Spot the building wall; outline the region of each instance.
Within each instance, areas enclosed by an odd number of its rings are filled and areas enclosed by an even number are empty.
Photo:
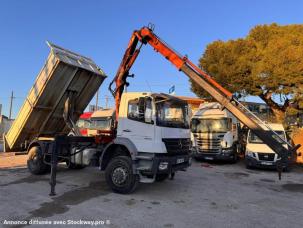
[[[13,121],[14,120],[9,120],[8,117],[4,116],[5,115],[0,115],[0,140],[2,140],[2,137],[4,133],[8,132],[9,129]]]
[[[204,103],[205,102],[207,101],[205,100],[200,98],[194,97],[179,96],[175,96],[178,98],[183,100],[187,102],[188,105],[190,110],[189,109],[190,113],[190,118],[199,108],[200,104]]]

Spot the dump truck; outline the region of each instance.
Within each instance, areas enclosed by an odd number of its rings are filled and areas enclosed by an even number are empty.
[[[71,169],[82,168],[89,165],[98,167],[105,172],[106,181],[113,191],[120,193],[129,193],[135,190],[139,182],[150,183],[157,181],[163,181],[169,177],[173,178],[177,171],[184,171],[191,165],[190,150],[190,133],[188,121],[188,107],[186,102],[170,95],[144,92],[123,93],[118,112],[119,120],[116,124],[116,110],[97,110],[90,118],[92,129],[88,130],[88,136],[82,136],[76,124],[75,124],[105,78],[105,74],[92,60],[49,43],[51,52],[33,87],[23,105],[12,127],[6,136],[7,145],[9,150],[27,150],[28,156],[27,167],[32,174],[42,174],[51,171],[51,195],[55,195],[56,173],[56,164],[65,163]],[[99,126],[101,121],[106,127]]]
[[[68,134],[71,129],[77,130],[75,124],[106,77],[105,73],[90,59],[55,45],[48,42],[50,49],[50,53],[43,68],[39,73],[35,82],[23,104],[16,118],[8,132],[4,135],[5,151],[14,151],[27,150],[32,142],[40,138],[48,139],[52,140],[57,134]],[[69,107],[72,103],[73,107]],[[72,113],[65,112],[72,111]]]

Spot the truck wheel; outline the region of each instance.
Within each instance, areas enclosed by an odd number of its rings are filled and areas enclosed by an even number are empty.
[[[43,158],[41,148],[40,146],[33,146],[29,151],[28,155],[27,166],[30,172],[35,175],[44,174],[50,171],[50,165],[48,165],[43,162]]]
[[[132,161],[130,157],[124,156],[117,156],[110,160],[110,161],[106,168],[105,172],[105,176],[107,183],[111,188],[114,192],[120,193],[123,194],[127,194],[133,192],[137,186],[139,181],[139,179],[138,175],[133,174],[132,163]]]
[[[165,180],[169,177],[169,174],[157,174],[156,177],[156,181],[161,182]]]

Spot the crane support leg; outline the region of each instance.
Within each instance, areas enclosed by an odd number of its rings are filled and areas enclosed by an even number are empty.
[[[51,173],[50,182],[51,190],[49,195],[51,196],[55,196],[56,194],[55,192],[56,180],[57,166],[58,150],[60,147],[60,141],[59,137],[61,136],[57,136],[54,141],[53,144],[52,152],[51,157]]]

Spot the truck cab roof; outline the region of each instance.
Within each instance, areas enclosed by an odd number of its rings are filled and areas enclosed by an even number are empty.
[[[204,103],[199,106],[199,110],[198,110],[194,113],[193,118],[206,119],[213,119],[222,118],[233,117],[231,113],[228,110],[224,109],[222,105],[217,102],[212,102],[208,103]]]
[[[94,112],[93,113],[91,116],[91,118],[106,117],[112,117],[114,115],[115,111],[114,109],[100,109],[102,110],[98,110]]]
[[[187,104],[187,102],[179,98],[178,97],[163,93],[159,93],[145,92],[125,92],[121,95],[124,96],[131,96],[135,97],[146,96],[150,96],[154,98],[160,98],[164,99],[171,100],[181,103],[183,103]]]

